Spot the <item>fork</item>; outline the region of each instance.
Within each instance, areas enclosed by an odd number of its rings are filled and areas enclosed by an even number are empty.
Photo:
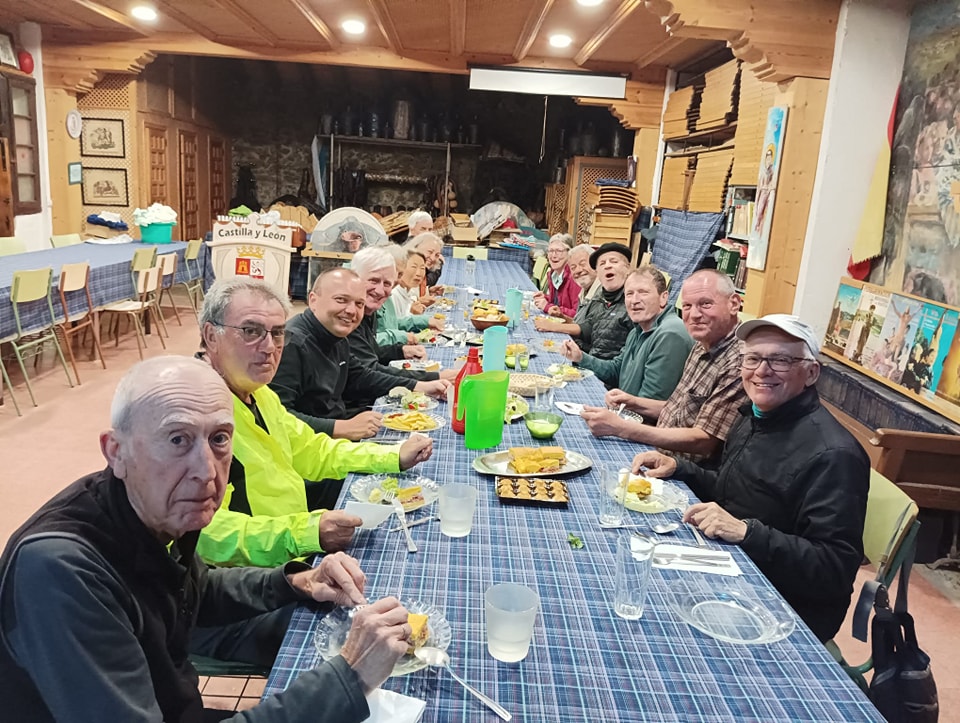
[[[392,504],[406,538],[408,552],[412,553],[416,553],[418,549],[407,526],[405,518],[405,511],[400,500],[396,499],[396,494],[394,490],[389,490],[384,495],[384,501]]]

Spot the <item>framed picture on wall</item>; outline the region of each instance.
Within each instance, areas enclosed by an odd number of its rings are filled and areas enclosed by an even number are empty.
[[[82,172],[82,201],[84,205],[101,206],[129,206],[129,199],[126,169],[89,168],[83,167]]]
[[[0,63],[11,66],[15,68],[19,68],[19,66],[16,55],[14,51],[12,35],[0,31]]]
[[[124,121],[119,119],[84,118],[81,136],[81,155],[88,157],[100,157],[125,158]]]

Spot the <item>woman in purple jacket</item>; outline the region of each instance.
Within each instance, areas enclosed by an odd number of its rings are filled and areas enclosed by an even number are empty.
[[[568,263],[569,252],[574,239],[568,234],[556,234],[550,240],[547,251],[549,269],[547,273],[545,289],[534,296],[534,302],[538,309],[550,315],[560,317],[567,316],[572,317],[576,312],[579,301],[580,287],[573,278]]]

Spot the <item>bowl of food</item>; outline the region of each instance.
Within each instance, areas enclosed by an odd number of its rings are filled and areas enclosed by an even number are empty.
[[[470,320],[473,325],[479,332],[494,326],[506,326],[510,319],[505,314],[497,313],[482,316],[478,315],[472,316]]]
[[[551,439],[559,429],[563,421],[563,416],[549,412],[527,412],[524,416],[524,420],[528,430],[535,439]]]

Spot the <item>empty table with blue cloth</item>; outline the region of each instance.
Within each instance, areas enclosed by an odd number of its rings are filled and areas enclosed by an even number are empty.
[[[98,244],[86,243],[0,257],[0,338],[17,332],[10,298],[14,271],[52,267],[52,296],[55,316],[61,320],[63,316],[58,291],[61,265],[85,262],[90,264],[89,290],[95,307],[129,298],[135,293],[129,265],[135,253],[140,248],[156,248],[158,255],[177,253],[178,259],[176,283],[188,281],[189,272],[184,261],[185,242],[154,245],[139,243],[113,244]],[[41,321],[46,313],[45,304],[33,303],[24,306],[21,319],[25,330]],[[212,266],[207,262],[208,252],[205,243],[201,248],[198,263],[207,283],[212,283]],[[72,313],[85,310],[86,302],[81,293],[73,293],[67,302]]]
[[[734,579],[765,593],[777,593],[739,547],[707,539],[707,548],[729,550],[744,574],[736,578],[655,568],[643,617],[630,622],[613,614],[615,542],[621,531],[598,527],[598,464],[628,467],[642,446],[615,438],[593,438],[581,417],[567,416],[552,443],[588,456],[595,466],[589,472],[566,478],[571,502],[566,510],[505,505],[495,495],[494,478],[473,471],[474,457],[497,450],[470,451],[451,429],[446,404],[433,411],[449,421],[433,434],[434,456],[415,470],[441,484],[464,481],[480,490],[471,533],[462,539],[442,536],[437,520],[410,528],[420,552],[409,554],[394,517],[373,531],[358,531],[348,552],[356,557],[367,576],[367,597],[372,600],[392,595],[437,606],[453,629],[448,651],[454,671],[513,713],[513,720],[534,723],[562,721],[882,721],[881,716],[801,620],[789,636],[771,644],[747,645],[722,642],[686,624],[670,605],[669,585],[694,574],[707,582]],[[541,601],[529,654],[521,663],[501,663],[488,654],[485,641],[484,592],[491,584],[517,582],[536,589]],[[496,720],[496,716],[443,672],[426,669],[386,680],[383,687],[427,701],[423,720],[429,723]],[[313,641],[323,615],[303,607],[296,611],[270,677],[264,696],[284,690],[299,674],[321,662]],[[534,288],[517,263],[478,260],[474,283],[487,297],[502,300],[507,287]],[[602,405],[604,389],[594,376],[556,390],[557,400]],[[521,421],[505,426],[501,451],[513,446],[538,446]],[[540,347],[527,372],[540,373],[563,358]],[[563,338],[537,333],[529,320],[511,334],[511,342]],[[443,346],[429,349],[430,356],[449,368],[465,350]],[[448,258],[444,282],[465,286],[462,261]],[[677,520],[676,510],[652,515],[630,512],[634,522]],[[660,542],[695,544],[690,531],[683,527]],[[407,515],[409,521],[436,512],[435,504]],[[352,474],[345,484],[338,508],[350,497]],[[452,310],[447,319],[463,325],[462,311]],[[584,543],[579,550],[567,543],[571,532]]]

